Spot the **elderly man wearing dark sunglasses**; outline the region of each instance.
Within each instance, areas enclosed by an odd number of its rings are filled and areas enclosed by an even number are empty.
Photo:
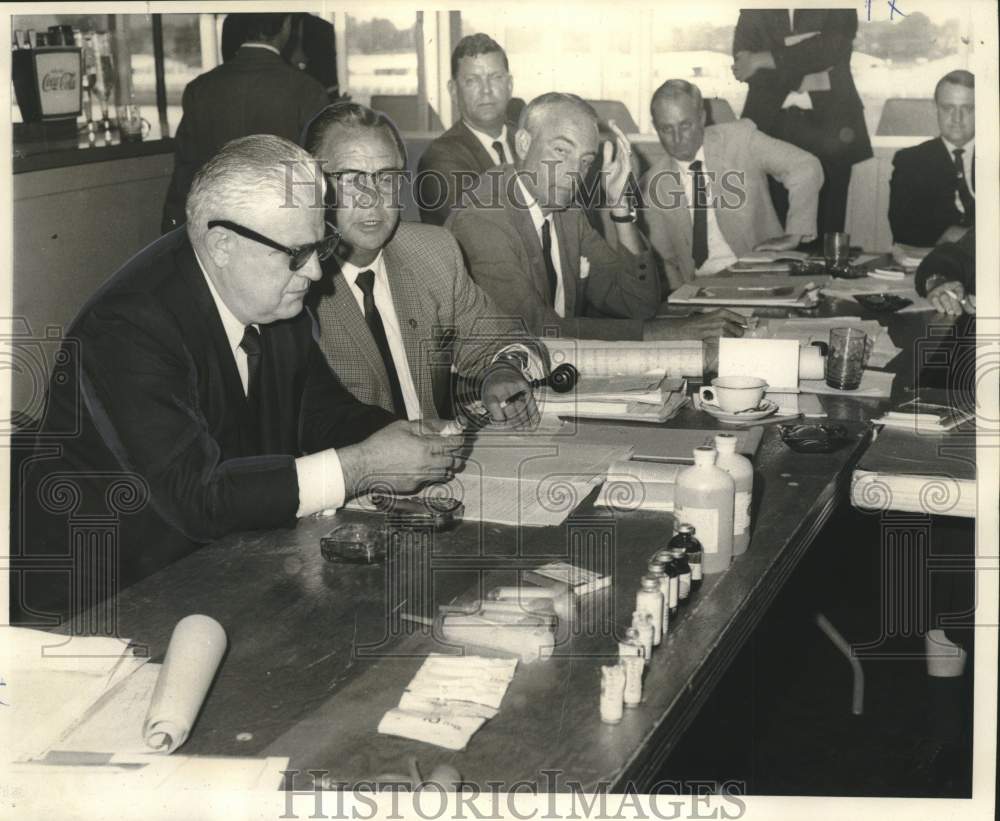
[[[76,499],[81,511],[115,514],[114,572],[94,577],[90,560],[81,561],[69,577],[58,573],[27,573],[16,591],[22,614],[65,610],[70,591],[88,591],[88,606],[210,541],[234,531],[274,528],[336,506],[374,482],[404,491],[447,478],[462,464],[462,436],[442,434],[444,423],[409,423],[355,398],[334,378],[316,344],[312,317],[302,310],[304,297],[337,242],[324,223],[323,182],[310,155],[281,137],[258,135],[230,142],[196,174],[187,203],[187,223],[139,253],[108,280],[71,325],[52,377],[40,449],[22,488],[25,514],[20,531],[25,562],[70,554],[74,513],[56,497]],[[46,582],[44,589],[32,588],[31,580]]]

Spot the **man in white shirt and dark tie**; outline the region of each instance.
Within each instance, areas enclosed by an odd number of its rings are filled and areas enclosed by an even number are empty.
[[[894,169],[890,184],[889,219],[894,242],[919,247],[928,247],[947,242],[957,242],[975,222],[975,98],[974,77],[969,71],[957,70],[948,73],[937,83],[934,94],[940,136],[897,152],[893,159]]]
[[[324,278],[311,295],[319,323],[321,350],[342,384],[362,401],[374,404],[410,420],[458,416],[456,401],[470,384],[494,419],[530,423],[534,407],[526,380],[518,366],[531,360],[540,376],[541,361],[537,343],[468,277],[456,240],[442,227],[400,222],[399,183],[405,168],[405,146],[395,126],[382,114],[352,102],[329,105],[307,128],[305,145],[322,164],[333,196],[329,218],[344,237],[335,255],[324,263]]]
[[[708,126],[700,89],[685,80],[667,80],[654,94],[651,104],[652,119],[666,154],[643,177],[640,184],[645,206],[643,213],[645,227],[671,289],[702,276],[716,274],[753,250],[789,250],[814,238],[819,194],[824,177],[819,160],[808,152],[761,133],[750,119]],[[778,220],[769,193],[767,175],[779,180],[789,193],[789,208],[784,230]]]
[[[506,55],[501,46],[485,34],[480,33],[465,37],[456,45],[451,58],[451,78],[448,85],[456,118],[454,125],[433,141],[420,158],[416,191],[422,222],[443,226],[449,213],[461,200],[461,195],[474,187],[478,176],[489,168],[513,162],[513,124],[507,122],[507,107],[512,95],[513,83]]]

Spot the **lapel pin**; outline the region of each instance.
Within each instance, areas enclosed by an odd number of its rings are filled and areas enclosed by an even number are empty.
[[[417,322],[414,317],[413,319],[412,317],[408,320],[410,327],[415,329],[417,326]]]

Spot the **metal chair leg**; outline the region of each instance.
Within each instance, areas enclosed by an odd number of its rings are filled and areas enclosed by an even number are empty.
[[[826,617],[821,613],[816,613],[816,622],[819,627],[839,651],[844,655],[851,667],[853,676],[852,714],[859,715],[863,714],[864,691],[864,674],[860,661],[852,655],[850,646],[846,640]]]

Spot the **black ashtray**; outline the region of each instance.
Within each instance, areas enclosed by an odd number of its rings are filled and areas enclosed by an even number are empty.
[[[832,424],[782,424],[778,427],[781,438],[786,445],[793,450],[800,453],[828,453],[833,452],[844,446],[851,438],[849,433],[842,425]]]
[[[794,276],[818,276],[825,275],[827,271],[826,265],[824,259],[807,259],[803,260],[795,259],[790,259],[788,262],[790,274]]]
[[[912,304],[912,300],[890,293],[879,293],[877,294],[860,294],[854,296],[855,300],[863,307],[868,310],[877,313],[893,313]]]

